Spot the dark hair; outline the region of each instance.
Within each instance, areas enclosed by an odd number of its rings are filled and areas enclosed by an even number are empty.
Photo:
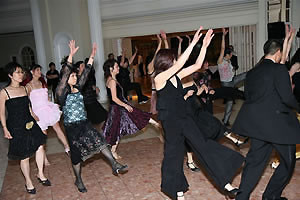
[[[282,41],[277,39],[271,39],[269,40],[265,43],[263,47],[264,53],[264,55],[269,55],[267,54],[274,55],[278,50],[282,51],[283,47]]]
[[[113,53],[109,53],[108,55],[108,59],[110,56],[114,56],[114,54]]]
[[[80,66],[80,65],[85,62],[81,61],[79,61],[75,63],[75,66],[78,70]]]
[[[117,60],[118,65],[120,65],[122,57],[123,56],[119,56],[118,55]],[[129,67],[129,62],[128,58],[125,57],[124,62],[125,65],[126,61]]]
[[[61,65],[63,65],[67,63],[68,61],[69,56],[66,56],[62,58],[61,61]]]
[[[55,67],[55,63],[54,62],[50,62],[49,64],[49,68],[51,68],[51,66],[53,66],[54,65]]]
[[[232,49],[228,48],[225,48],[224,55],[225,57],[228,53],[229,56],[232,52]]]
[[[115,60],[106,60],[103,66],[104,76],[106,80],[109,76],[111,76],[111,68],[113,68],[116,62]]]
[[[38,64],[33,64],[35,65],[30,66],[30,72],[32,70],[33,71],[37,69],[37,68],[41,68],[39,69],[43,68]]]
[[[200,86],[200,81],[203,77],[203,73],[199,72],[194,72],[192,75],[193,79],[196,84],[196,85]]]
[[[5,71],[7,74],[12,76],[14,72],[15,72],[17,68],[21,68],[23,71],[23,67],[19,64],[16,62],[12,62],[8,63],[5,67]]]
[[[157,75],[162,72],[168,69],[173,66],[174,62],[177,58],[177,56],[176,52],[172,49],[160,49],[157,54],[154,61],[154,67],[156,74]]]

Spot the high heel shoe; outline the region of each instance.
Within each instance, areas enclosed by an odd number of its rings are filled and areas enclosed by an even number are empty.
[[[236,142],[234,142],[234,143],[236,147],[240,147],[242,145],[246,144],[248,142],[249,138],[248,136],[244,141],[239,140],[239,136]]]
[[[113,175],[118,176],[118,174],[123,174],[127,172],[128,172],[128,166],[126,165],[122,165],[118,163],[116,165],[112,167],[112,171]]]
[[[27,192],[27,193],[32,194],[36,194],[36,189],[35,188],[31,189],[28,189],[26,185],[25,184],[25,188]]]
[[[201,170],[197,167],[196,166],[194,163],[195,162],[188,163],[190,162],[186,162],[187,167],[192,171],[194,172],[198,172]],[[193,167],[190,167],[191,164]]]
[[[77,181],[73,184],[75,184],[79,192],[84,193],[88,192],[87,191],[87,190],[83,184],[82,185],[80,188],[78,181],[77,183]]]
[[[37,178],[40,183],[44,186],[51,186],[51,182],[47,179],[45,180],[41,180],[39,177]]]
[[[231,190],[230,191],[226,189],[225,190],[227,196],[232,199],[236,197],[237,194],[241,192],[242,191],[238,188],[235,188]]]

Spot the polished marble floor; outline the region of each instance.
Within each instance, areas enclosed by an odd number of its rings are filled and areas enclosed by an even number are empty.
[[[0,200],[27,200],[31,199],[42,200],[128,200],[159,200],[170,199],[160,191],[160,181],[161,173],[160,168],[163,155],[163,145],[158,138],[160,131],[149,125],[137,134],[128,138],[124,138],[119,146],[118,152],[122,157],[121,162],[129,165],[129,172],[125,174],[117,176],[112,175],[110,166],[100,154],[86,161],[82,170],[82,176],[88,190],[85,194],[79,193],[74,185],[74,177],[69,158],[64,154],[62,145],[59,142],[50,128],[47,146],[47,154],[51,165],[45,168],[45,173],[52,183],[52,187],[45,187],[38,183],[35,177],[37,170],[34,159],[31,159],[31,176],[37,191],[37,195],[30,195],[25,192],[24,183],[24,179],[20,171],[19,162],[13,161],[7,161],[7,148],[8,142],[1,136],[0,143],[0,183],[2,186],[2,190],[0,194]],[[185,196],[187,200],[222,200],[226,199],[224,195],[216,189],[203,172],[191,172],[184,163],[184,171],[190,186],[189,190]],[[286,188],[283,195],[290,200],[300,200],[300,161],[297,161],[295,171],[292,179],[290,183]],[[265,187],[274,170],[268,166],[256,188],[252,194],[251,200],[260,200]],[[215,116],[221,119],[223,115],[224,106],[221,101],[216,101],[214,106]],[[249,148],[249,144],[245,145],[239,150],[227,140],[222,140],[223,144],[238,151],[245,155]],[[231,120],[233,122],[242,102],[238,100],[234,107],[234,111]],[[143,105],[137,105],[134,96],[132,103],[143,110],[149,110],[150,102]],[[238,186],[240,179],[240,173],[238,173],[232,184]],[[147,92],[149,88],[142,88]]]

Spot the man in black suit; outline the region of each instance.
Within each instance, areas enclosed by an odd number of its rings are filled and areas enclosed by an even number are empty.
[[[246,136],[251,137],[251,146],[246,158],[245,166],[242,175],[240,186],[240,191],[236,197],[236,200],[248,200],[252,192],[259,180],[270,158],[273,148],[277,151],[280,156],[280,164],[273,174],[263,194],[262,200],[284,200],[287,198],[281,197],[282,192],[292,176],[295,165],[295,158],[296,144],[300,144],[300,126],[293,109],[298,110],[298,104],[292,92],[290,77],[285,65],[279,64],[282,54],[282,43],[277,40],[270,40],[265,43],[264,48],[265,58],[252,69],[247,74],[245,85],[245,95],[246,99],[239,113],[233,126],[233,132]]]

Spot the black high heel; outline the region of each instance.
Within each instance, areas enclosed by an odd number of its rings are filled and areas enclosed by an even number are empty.
[[[27,193],[32,194],[36,194],[36,189],[35,188],[31,189],[28,189],[26,185],[25,184],[25,188],[27,192]]]
[[[51,182],[47,179],[46,180],[42,180],[39,178],[37,178],[40,183],[44,186],[51,186]]]
[[[117,167],[114,167],[113,165],[112,171],[113,175],[118,176],[118,174],[123,174],[127,172],[128,172],[128,166],[126,165],[121,165]]]
[[[77,181],[73,184],[75,184],[79,192],[84,193],[88,192],[87,191],[87,190],[83,184],[83,188],[82,186],[80,189],[79,184]]]
[[[198,172],[201,170],[197,167],[196,166],[194,163],[195,162],[188,163],[190,162],[186,162],[187,167],[192,171],[194,172]],[[192,165],[195,167],[193,168],[192,168],[188,165]]]
[[[230,191],[226,189],[225,190],[227,196],[232,199],[236,197],[239,192],[240,194],[241,190],[239,188],[235,188],[231,190]]]
[[[235,143],[234,143],[236,147],[240,147],[242,145],[246,144],[248,142],[249,138],[248,136],[243,142],[240,140],[239,141],[239,136],[237,140]],[[238,143],[241,142],[243,143]]]

